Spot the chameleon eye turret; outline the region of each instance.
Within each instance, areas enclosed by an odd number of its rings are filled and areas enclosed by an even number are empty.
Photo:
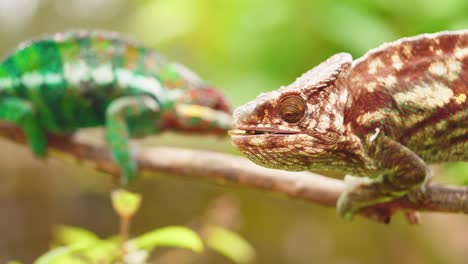
[[[289,170],[330,170],[352,175],[371,178],[347,178],[353,180],[339,200],[337,206],[338,213],[345,218],[350,218],[365,207],[392,200],[407,194],[409,190],[421,187],[429,176],[427,164],[446,162],[468,162],[468,30],[422,35],[385,44],[371,51],[354,62],[349,54],[343,53],[337,54],[301,76],[292,84],[262,95],[235,110],[233,128],[230,132],[232,143],[255,163],[268,167]]]
[[[161,132],[165,130],[175,130],[179,132],[225,134],[230,126],[230,117],[228,104],[221,93],[210,88],[209,92],[204,93],[204,100],[189,100],[193,90],[204,91],[207,85],[194,73],[180,64],[169,62],[158,54],[116,33],[77,31],[56,34],[22,44],[8,57],[0,63],[0,120],[13,123],[23,128],[34,154],[42,157],[47,154],[46,132],[70,133],[85,127],[104,126],[107,140],[114,158],[122,172],[121,182],[125,184],[130,182],[136,177],[138,169],[129,149],[129,138],[144,136]],[[180,110],[197,117],[186,119],[173,113]],[[197,123],[197,130],[187,123],[196,120],[205,121]],[[182,106],[178,100],[183,97],[188,98]]]
[[[300,121],[304,117],[306,109],[306,105],[305,102],[300,95],[295,94],[287,95],[280,99],[277,111],[278,110],[282,119],[288,123],[296,123]]]

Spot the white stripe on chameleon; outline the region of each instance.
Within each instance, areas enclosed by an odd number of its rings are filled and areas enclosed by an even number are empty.
[[[116,70],[116,75],[117,81],[120,87],[132,87],[140,89],[149,93],[156,97],[160,100],[164,101],[166,98],[166,94],[161,85],[159,81],[152,77],[147,77],[133,74],[131,71],[123,69]]]
[[[14,78],[15,79],[9,78],[0,78],[0,89],[4,89],[11,88],[18,84],[19,84],[20,81],[18,79]]]
[[[29,88],[39,87],[43,84],[52,85],[54,85],[62,83],[63,79],[61,75],[59,74],[54,73],[50,73],[42,74],[36,71],[26,73],[21,76],[21,83],[25,86]],[[19,84],[19,80],[15,81],[11,80],[4,83],[2,83],[2,81],[6,81],[6,79],[0,79],[0,86],[3,87],[7,87],[8,85]]]
[[[117,70],[116,71],[116,76],[118,84],[121,87],[125,87],[131,84],[132,76],[133,75],[130,71],[119,69]]]
[[[151,94],[155,95],[159,100],[165,100],[166,96],[166,93],[158,80],[153,77],[149,77],[138,75],[134,76],[132,80],[133,86],[137,87],[142,90],[146,91]]]
[[[35,71],[27,73],[26,73],[21,76],[21,78],[23,85],[29,88],[40,87],[43,83],[43,77],[39,72]]]
[[[84,81],[88,81],[90,78],[89,73],[89,69],[87,65],[84,61],[80,60],[80,61],[73,63],[68,62],[64,64],[64,75],[66,80],[72,85],[78,86]]]
[[[415,106],[421,109],[426,109],[430,110],[437,107],[441,107],[448,103],[453,96],[453,91],[449,88],[443,84],[436,82],[430,84],[424,83],[422,85],[418,85],[413,88],[413,90],[405,92],[397,93],[393,96],[397,103],[402,104],[410,104]]]
[[[113,70],[111,64],[105,64],[98,66],[91,74],[96,84],[100,85],[104,85],[111,84],[114,80]]]
[[[53,73],[48,73],[43,76],[44,78],[45,83],[49,85],[55,85],[59,84],[63,82],[63,76],[59,74]]]

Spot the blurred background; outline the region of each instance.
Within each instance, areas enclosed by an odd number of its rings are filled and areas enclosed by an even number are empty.
[[[77,28],[114,30],[122,32],[159,51],[169,58],[183,63],[223,90],[236,106],[244,103],[258,94],[292,82],[296,77],[336,52],[349,52],[356,58],[382,43],[415,34],[468,28],[468,0],[352,0],[348,1],[266,0],[132,0],[0,0],[0,55],[5,56],[21,41],[49,33]],[[334,210],[296,200],[232,186],[221,186],[161,175],[159,179],[142,179],[133,188],[143,194],[143,206],[133,223],[132,232],[138,234],[158,227],[176,224],[191,225],[214,218],[238,232],[252,244],[257,254],[257,263],[330,263],[343,264],[366,263],[468,263],[468,216],[444,214],[423,214],[423,224],[417,227],[409,226],[400,215],[395,217],[391,225],[385,226],[358,217],[353,223],[338,219]],[[15,145],[2,139],[0,145],[0,264],[14,258],[29,263],[49,248],[53,225],[60,224],[74,225],[87,228],[103,237],[117,233],[118,221],[109,203],[109,192],[114,188],[108,176],[99,174],[76,163],[51,160],[37,162],[25,147]],[[167,135],[145,139],[139,144],[178,146],[236,153],[227,139]],[[176,250],[156,251],[158,263],[230,263],[226,259],[213,253],[200,256]],[[468,165],[454,164],[436,168],[436,180],[461,184],[468,183]],[[102,138],[101,131],[87,131],[88,136]]]

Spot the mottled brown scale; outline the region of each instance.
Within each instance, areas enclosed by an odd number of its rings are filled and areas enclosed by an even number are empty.
[[[363,207],[392,200],[403,195],[410,189],[419,187],[429,176],[426,164],[450,161],[468,161],[468,30],[423,35],[403,39],[380,46],[353,62],[350,55],[343,53],[337,54],[304,74],[291,84],[260,96],[235,110],[232,142],[253,161],[264,166],[289,170],[334,170],[361,176],[381,176],[374,179],[355,180],[349,189],[339,198],[337,209],[342,216],[349,217]],[[289,97],[304,100],[304,117],[296,118],[302,107],[296,101],[283,104],[284,100]],[[286,117],[285,112],[292,114]]]
[[[406,145],[418,154],[425,160],[432,162],[466,160],[468,154],[452,154],[449,146],[445,142],[450,141],[452,136],[448,132],[448,128],[439,131],[435,126],[440,122],[454,122],[451,127],[467,128],[466,114],[468,101],[458,104],[451,99],[447,102],[430,109],[407,106],[396,101],[394,95],[400,93],[410,93],[416,85],[426,84],[430,86],[436,84],[445,86],[453,92],[453,97],[467,93],[468,77],[468,54],[461,58],[456,58],[454,54],[455,49],[468,49],[468,37],[466,33],[460,34],[450,34],[424,35],[414,38],[409,38],[385,45],[374,50],[354,62],[349,79],[349,87],[352,104],[348,104],[345,119],[345,124],[350,124],[354,133],[361,137],[375,132],[375,128],[379,128],[392,138]],[[448,80],[446,75],[438,76],[430,73],[429,69],[432,64],[446,61],[459,61],[463,69],[454,80]],[[359,117],[367,113],[383,112],[390,107],[395,113],[384,120],[375,119],[362,123],[358,123]],[[369,64],[379,58],[383,63],[384,70],[369,75]],[[385,85],[377,80],[388,75],[393,75],[397,81],[392,85]],[[391,56],[399,56],[402,63],[401,69],[395,68],[392,62]],[[444,160],[434,159],[434,155],[430,153],[432,149],[444,152]],[[425,143],[427,136],[437,137],[433,140],[439,143],[427,147]],[[372,82],[378,82],[377,88],[370,92],[366,86]],[[451,121],[450,117],[459,112],[466,116]],[[424,117],[413,123],[412,118],[418,114]],[[416,104],[424,104],[424,102],[416,102]],[[406,51],[411,50],[410,56]],[[440,49],[440,53],[436,54]]]

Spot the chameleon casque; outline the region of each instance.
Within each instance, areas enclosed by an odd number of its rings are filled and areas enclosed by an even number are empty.
[[[105,133],[114,158],[121,168],[123,183],[127,183],[136,177],[137,167],[129,147],[129,137],[140,137],[165,131],[209,133],[222,135],[230,128],[231,122],[230,108],[223,95],[203,81],[195,74],[180,64],[167,61],[155,52],[112,32],[100,32],[74,31],[50,35],[37,40],[23,43],[0,64],[0,120],[14,123],[23,129],[33,153],[39,157],[45,157],[47,153],[47,132],[63,134],[69,134],[80,128],[99,126],[105,126]]]
[[[338,213],[348,219],[365,207],[390,201],[407,194],[409,190],[422,187],[429,178],[428,164],[446,162],[468,162],[468,30],[430,34],[425,34],[388,43],[370,51],[362,57],[354,61],[349,53],[339,53],[305,73],[290,85],[260,95],[254,100],[236,109],[234,113],[233,129],[230,133],[233,144],[255,163],[268,167],[293,171],[312,170],[322,170],[337,171],[356,176],[368,176],[360,178],[346,176],[347,188],[337,202]]]

